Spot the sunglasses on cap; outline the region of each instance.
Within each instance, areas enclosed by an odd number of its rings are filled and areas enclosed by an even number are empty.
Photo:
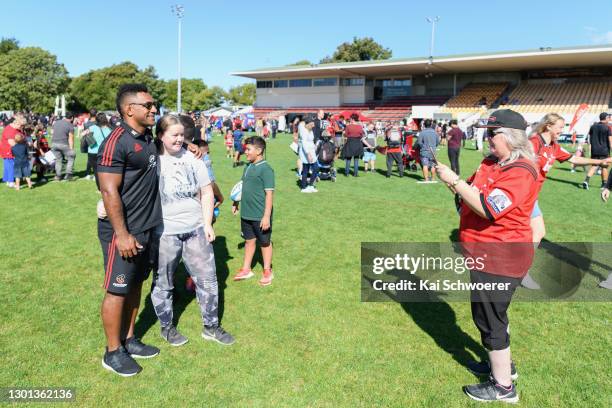
[[[497,133],[498,135],[498,129],[496,128],[490,128],[486,130],[488,131],[487,132],[486,137],[490,139],[494,137]]]
[[[149,101],[151,102],[141,103],[131,103],[128,105],[138,105],[143,107],[147,110],[150,111],[153,107],[157,107],[157,102],[153,101]]]

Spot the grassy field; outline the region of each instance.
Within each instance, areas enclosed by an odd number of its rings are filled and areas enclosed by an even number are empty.
[[[229,278],[240,267],[242,255],[239,220],[231,215],[229,204],[223,204],[217,224],[215,248],[222,300],[222,323],[238,339],[235,345],[226,348],[203,341],[197,303],[184,291],[180,272],[176,300],[178,327],[191,341],[183,347],[172,348],[163,341],[147,295],[136,328],[145,341],[161,348],[160,356],[142,362],[144,372],[126,380],[101,368],[104,339],[99,316],[103,276],[101,252],[96,233],[95,205],[99,196],[94,182],[83,180],[67,183],[46,183],[19,192],[0,186],[0,299],[0,386],[76,387],[78,406],[137,406],[352,407],[356,406],[431,407],[460,407],[477,405],[462,394],[461,386],[478,380],[463,367],[467,360],[485,356],[467,303],[431,303],[427,304],[365,303],[360,302],[360,241],[420,241],[447,242],[458,223],[451,194],[441,185],[418,185],[415,171],[403,179],[363,173],[357,178],[339,176],[338,183],[320,182],[318,194],[301,194],[296,186],[293,155],[286,135],[270,142],[267,158],[275,170],[277,186],[274,205],[274,284],[261,289],[254,280],[236,283]],[[612,407],[611,328],[611,303],[515,303],[511,308],[513,357],[520,373],[517,386],[523,406]],[[610,242],[612,206],[601,203],[598,187],[587,191],[576,188],[584,173],[571,174],[567,164],[553,170],[539,197],[546,221],[549,240]],[[243,168],[232,169],[219,137],[211,146],[215,173],[225,194],[240,177]],[[481,156],[471,149],[460,153],[464,177],[475,169]],[[79,154],[75,167],[82,175],[87,157]],[[444,149],[438,155],[448,163]],[[379,156],[379,169],[385,164]],[[261,264],[254,268],[261,275]]]

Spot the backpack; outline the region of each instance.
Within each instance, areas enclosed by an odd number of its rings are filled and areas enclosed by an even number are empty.
[[[80,149],[81,153],[88,153],[88,149],[89,145],[86,137],[82,137],[80,143]]]
[[[320,162],[324,164],[328,164],[334,161],[335,153],[335,146],[330,140],[325,140],[319,145],[317,155]]]
[[[396,128],[392,128],[389,132],[387,140],[387,145],[390,147],[397,147],[401,146],[401,132]]]
[[[374,149],[376,146],[376,142],[377,142],[376,138],[376,134],[373,130],[372,132],[367,132],[365,141],[371,146],[372,146],[372,149],[371,149],[366,146],[365,149],[369,151],[374,151]]]

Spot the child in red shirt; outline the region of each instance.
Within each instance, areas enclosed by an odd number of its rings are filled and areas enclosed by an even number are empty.
[[[228,129],[224,137],[225,141],[226,151],[226,157],[229,158],[233,158],[234,156],[234,151],[233,144],[234,146],[233,131],[230,129]]]

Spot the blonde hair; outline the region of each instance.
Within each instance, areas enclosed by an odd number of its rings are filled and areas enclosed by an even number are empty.
[[[534,153],[533,147],[524,130],[509,128],[505,128],[498,128],[493,131],[496,134],[500,134],[503,136],[511,151],[508,162],[512,162],[522,157],[536,163],[536,157]]]
[[[23,143],[25,140],[25,138],[23,134],[19,133],[17,133],[14,138],[15,142],[18,143]]]
[[[565,121],[563,117],[556,113],[548,113],[542,118],[536,127],[535,131],[539,134],[541,134],[548,131],[548,126],[553,126],[558,120],[562,120]]]

